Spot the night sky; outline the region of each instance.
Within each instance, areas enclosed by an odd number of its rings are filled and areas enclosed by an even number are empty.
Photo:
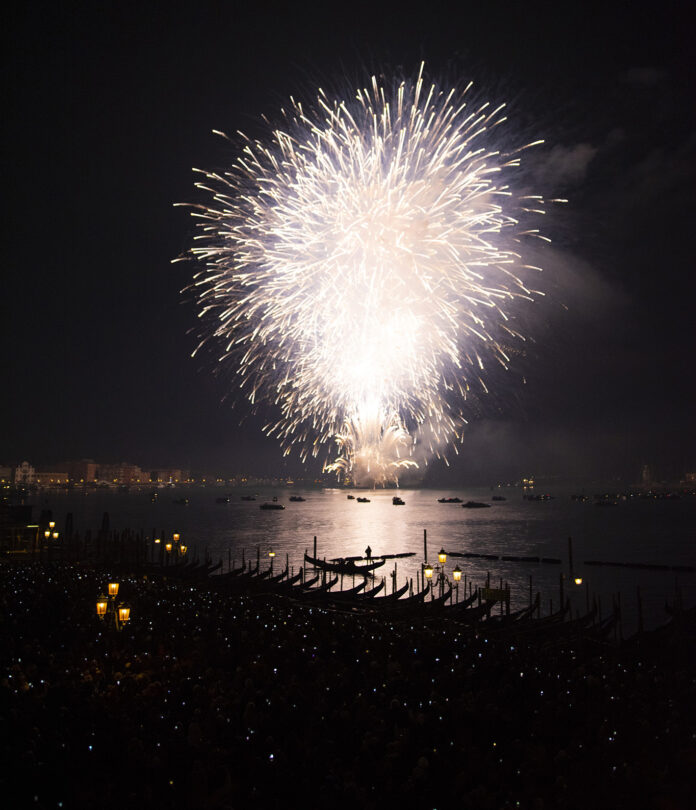
[[[432,465],[429,481],[487,483],[528,473],[637,481],[644,462],[665,480],[696,469],[693,252],[696,176],[696,58],[684,3],[657,2],[641,10],[633,3],[425,3],[416,17],[405,4],[328,4],[318,13],[297,5],[217,3],[75,3],[15,4],[4,25],[4,240],[2,286],[3,343],[1,465],[28,459],[37,464],[78,457],[208,470],[300,473],[297,457],[281,462],[281,449],[261,434],[262,416],[246,418],[244,404],[232,408],[227,381],[212,376],[206,358],[191,360],[197,311],[180,296],[193,267],[169,262],[189,247],[193,233],[191,217],[172,203],[198,201],[191,167],[222,168],[233,156],[212,130],[255,132],[260,114],[274,115],[290,94],[377,66],[414,75],[422,58],[432,78],[472,79],[491,99],[510,101],[510,126],[547,142],[527,158],[526,171],[541,192],[571,200],[544,223],[554,245],[543,259],[547,297],[533,317],[525,387],[513,384],[492,403],[482,402],[453,466]]]

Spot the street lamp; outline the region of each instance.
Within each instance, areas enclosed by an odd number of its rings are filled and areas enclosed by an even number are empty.
[[[119,590],[119,582],[108,582],[108,597],[102,594],[98,598],[96,604],[96,611],[98,618],[102,621],[108,617],[109,621],[113,618],[115,629],[118,631],[122,630],[124,625],[130,620],[130,606],[125,603],[116,604],[116,600]]]
[[[445,588],[445,584],[449,581],[445,572],[445,565],[447,558],[447,553],[442,547],[438,553],[438,563],[435,567],[426,562],[423,567],[424,578],[432,583],[433,579],[433,574],[437,571],[437,575],[434,580],[439,586],[439,590],[440,596],[444,596]],[[457,567],[458,577],[455,573],[455,581],[458,582],[461,577],[461,572]],[[434,599],[434,588],[431,588],[431,595]]]
[[[270,567],[271,573],[273,570],[273,564],[276,554],[272,549],[268,551],[268,555],[270,559]]]
[[[452,573],[456,588],[456,602],[458,603],[459,582],[461,581],[462,573],[461,569],[457,565]]]

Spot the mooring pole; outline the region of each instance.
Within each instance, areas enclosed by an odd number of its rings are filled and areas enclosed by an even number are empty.
[[[427,530],[425,529],[423,530],[424,546],[424,562],[428,563],[427,562],[428,560],[427,545]]]
[[[317,538],[318,537],[314,536],[313,541],[313,555],[314,559],[317,559]]]

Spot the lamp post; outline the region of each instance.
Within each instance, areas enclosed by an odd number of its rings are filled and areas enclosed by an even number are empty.
[[[110,623],[113,617],[114,626],[117,631],[121,631],[125,625],[130,619],[130,605],[121,601],[118,605],[116,601],[119,591],[120,584],[117,582],[109,582],[107,587],[108,591],[108,596],[102,594],[98,598],[96,604],[96,611],[98,618],[103,622],[106,618]]]
[[[274,559],[276,555],[276,554],[272,549],[268,551],[268,555],[270,559],[270,568],[271,574],[273,571],[273,567]]]
[[[439,585],[439,596],[444,596],[446,585],[449,581],[446,573],[445,566],[447,558],[447,553],[442,547],[438,553],[438,563],[435,567],[426,561],[423,565],[423,570],[424,582],[426,579],[429,583],[433,583],[433,576],[436,571],[437,573],[434,584]],[[458,566],[453,572],[453,577],[455,581],[457,590],[457,602],[458,600],[458,584],[461,578],[462,572]],[[434,598],[434,588],[431,588],[431,598]]]
[[[456,592],[456,601],[458,604],[459,598],[459,582],[461,581],[462,573],[461,569],[457,565],[452,573],[455,582]]]

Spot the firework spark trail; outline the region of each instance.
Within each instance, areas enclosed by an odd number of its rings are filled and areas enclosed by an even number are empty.
[[[521,237],[539,236],[537,228],[525,226],[521,218],[544,212],[541,197],[515,198],[505,177],[519,164],[519,150],[507,153],[488,146],[491,131],[505,120],[502,107],[468,106],[466,93],[424,84],[422,69],[416,79],[385,88],[374,79],[349,102],[333,99],[321,89],[311,110],[293,99],[282,128],[272,129],[267,143],[238,134],[243,146],[235,163],[224,173],[207,173],[197,186],[213,196],[209,206],[192,206],[201,227],[191,254],[205,265],[193,280],[202,314],[211,327],[201,344],[213,339],[220,346],[219,361],[233,363],[248,401],[272,403],[281,416],[265,429],[287,448],[298,445],[304,460],[338,444],[339,456],[326,468],[352,478],[379,483],[395,482],[401,469],[412,465],[416,444],[437,455],[456,437],[462,423],[461,402],[474,384],[485,388],[484,374],[492,360],[508,367],[506,344],[522,338],[515,326],[514,305],[535,295],[524,279],[540,269],[523,263]]]

